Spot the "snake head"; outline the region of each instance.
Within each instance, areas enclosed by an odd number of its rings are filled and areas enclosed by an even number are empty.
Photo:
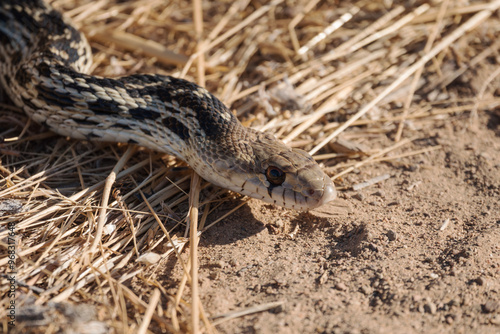
[[[259,132],[253,132],[249,140],[244,140],[237,143],[239,153],[228,160],[220,160],[214,164],[220,177],[217,181],[209,180],[211,182],[248,196],[277,205],[298,210],[309,210],[320,206],[336,198],[336,190],[332,181],[322,170],[309,153],[299,149],[291,149],[271,135]]]
[[[261,162],[259,170],[259,180],[263,186],[267,187],[267,195],[264,201],[276,204],[284,207],[302,210],[314,209],[336,198],[336,189],[331,179],[322,170],[312,157],[305,151],[298,149],[289,149],[273,154]]]

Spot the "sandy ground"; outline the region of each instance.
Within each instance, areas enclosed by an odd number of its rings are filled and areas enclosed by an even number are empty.
[[[203,236],[200,247],[202,302],[211,315],[265,303],[282,301],[283,305],[270,311],[247,316],[217,326],[221,332],[230,333],[498,333],[500,329],[500,205],[500,126],[498,114],[491,113],[480,116],[478,130],[467,129],[468,116],[429,126],[426,130],[428,140],[442,145],[442,149],[428,154],[362,169],[344,181],[353,184],[387,173],[392,177],[384,182],[358,191],[341,191],[338,199],[320,212],[298,213],[252,202]],[[418,149],[421,143],[415,142],[413,148]],[[165,270],[165,280],[171,274]]]

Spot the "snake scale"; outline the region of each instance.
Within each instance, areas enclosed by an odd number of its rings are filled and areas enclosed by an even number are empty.
[[[331,180],[307,152],[288,147],[272,135],[244,127],[224,104],[205,89],[188,81],[168,76],[140,74],[116,78],[107,78],[89,75],[92,58],[90,47],[85,38],[66,18],[42,0],[0,0],[0,83],[5,94],[31,118],[57,134],[80,140],[137,144],[155,151],[167,153],[185,161],[204,179],[214,184],[266,202],[293,209],[306,210],[319,206],[336,198],[336,190]]]

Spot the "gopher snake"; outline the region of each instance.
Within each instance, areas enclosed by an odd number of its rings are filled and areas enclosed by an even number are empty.
[[[204,179],[216,185],[277,205],[302,210],[314,208],[334,199],[336,194],[332,181],[320,168],[310,155],[301,150],[291,149],[272,136],[243,126],[223,103],[203,88],[182,79],[159,75],[134,75],[118,78],[104,78],[86,74],[92,62],[90,48],[84,36],[56,11],[41,0],[2,0],[0,4],[0,83],[7,95],[35,121],[48,127],[57,134],[81,140],[130,143],[173,155],[186,162]]]

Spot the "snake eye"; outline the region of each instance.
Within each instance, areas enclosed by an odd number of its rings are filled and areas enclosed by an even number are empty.
[[[285,181],[286,175],[282,170],[276,167],[272,166],[268,167],[265,174],[267,179],[272,185],[276,186],[280,185]]]

